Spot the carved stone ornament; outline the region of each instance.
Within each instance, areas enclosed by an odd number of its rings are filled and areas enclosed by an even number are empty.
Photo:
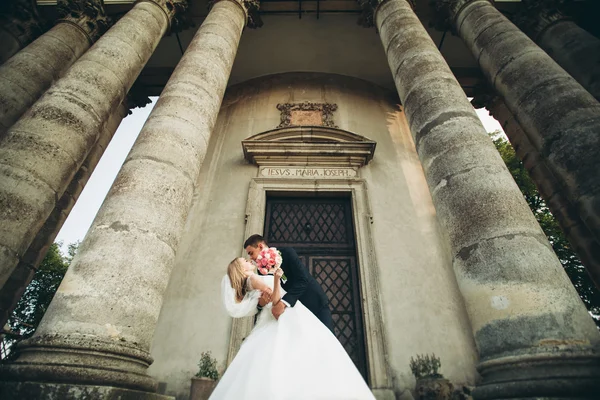
[[[139,2],[144,1],[151,2],[159,6],[164,11],[167,16],[167,18],[170,22],[166,34],[168,35],[182,31],[194,25],[189,12],[188,11],[188,0],[136,0]]]
[[[361,14],[357,22],[360,25],[367,28],[375,26],[374,17],[375,11],[377,8],[384,0],[357,0],[362,10]],[[410,4],[414,11],[415,7],[415,0],[405,0]]]
[[[243,6],[247,13],[247,27],[253,29],[259,28],[263,26],[263,22],[259,14],[260,6],[260,0],[231,0],[239,3]],[[211,9],[216,2],[222,0],[209,0],[208,4],[208,8]]]
[[[133,108],[142,108],[151,103],[152,102],[148,95],[148,92],[145,86],[137,81],[136,81],[128,93],[124,100],[124,104],[127,109],[127,114],[131,116]]]
[[[38,14],[35,0],[5,0],[0,2],[0,23],[3,29],[12,34],[18,40],[23,48],[38,37],[42,32],[46,30],[46,24],[41,21]]]
[[[543,31],[555,22],[570,19],[564,11],[573,0],[522,0],[522,9],[511,17],[511,21],[535,41]]]
[[[59,22],[65,22],[74,24],[83,30],[91,44],[92,44],[107,31],[111,24],[110,18],[106,16],[102,0],[59,0],[57,3],[57,10],[59,17]]]
[[[434,10],[434,14],[429,22],[429,26],[434,28],[439,31],[448,31],[456,35],[457,33],[455,27],[454,21],[457,15],[469,4],[477,0],[429,0],[430,7]],[[495,0],[485,0],[493,5]]]
[[[294,126],[323,126],[337,128],[333,120],[333,112],[337,110],[337,105],[329,103],[314,103],[306,101],[302,103],[285,103],[277,105],[277,109],[281,112],[279,128]]]

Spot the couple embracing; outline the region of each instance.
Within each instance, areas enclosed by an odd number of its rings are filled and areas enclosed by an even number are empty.
[[[227,399],[318,400],[353,400],[374,399],[372,393],[342,346],[332,332],[333,324],[327,297],[318,283],[309,273],[292,248],[270,249],[262,236],[253,234],[243,245],[254,264],[242,258],[233,259],[222,281],[222,297],[227,312],[234,318],[250,316],[260,312],[253,330],[243,343],[237,355],[227,369],[211,396],[210,400]]]

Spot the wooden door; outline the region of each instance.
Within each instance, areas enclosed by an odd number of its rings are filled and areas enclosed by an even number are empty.
[[[311,274],[319,283],[329,298],[335,334],[363,376],[367,381],[367,373],[359,280],[350,198],[310,198],[268,197],[265,224],[265,238],[270,246],[281,247],[293,247]]]

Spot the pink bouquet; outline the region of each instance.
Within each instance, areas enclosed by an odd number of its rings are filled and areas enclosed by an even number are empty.
[[[281,253],[274,247],[270,247],[262,250],[257,257],[255,263],[262,275],[270,274],[274,274],[277,269],[281,267],[282,261]]]

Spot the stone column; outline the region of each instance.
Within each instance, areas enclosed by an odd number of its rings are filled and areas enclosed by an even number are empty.
[[[465,302],[480,357],[478,369],[483,379],[473,394],[475,398],[543,397],[562,394],[589,393],[590,388],[599,387],[600,369],[594,350],[600,343],[600,335],[514,181],[485,131],[468,99],[435,45],[406,0],[384,0],[375,11],[375,20],[428,183],[439,220],[448,234],[455,275]]]
[[[20,358],[3,372],[11,379],[59,382],[64,379],[141,390],[156,390],[156,383],[145,372],[151,361],[149,353],[151,341],[178,245],[192,201],[196,181],[218,113],[247,17],[246,7],[253,6],[233,0],[223,0],[215,3],[173,73],[142,130],[34,337],[23,345]]]
[[[474,97],[472,104],[477,108],[486,107],[492,116],[500,122],[517,156],[523,163],[543,199],[557,221],[573,248],[578,254],[596,286],[600,288],[600,244],[581,220],[575,206],[564,197],[554,176],[546,164],[545,160],[540,157],[539,153],[533,146],[510,111],[499,96],[492,95],[483,95]]]
[[[7,61],[11,57],[38,37],[43,32],[43,24],[40,23],[35,0],[4,0],[0,6],[0,44],[0,65]]]
[[[523,2],[523,12],[515,16],[512,20],[520,28],[563,68],[597,99],[600,101],[600,40],[579,26],[572,20],[563,14],[559,9],[564,0],[528,0]]]
[[[52,83],[60,78],[64,73],[97,39],[108,28],[108,20],[105,16],[101,0],[71,0],[59,2],[59,10],[62,16],[53,28],[41,36],[28,46],[16,54],[0,67],[0,138],[49,87]]]
[[[478,61],[488,81],[502,98],[539,154],[555,177],[563,196],[576,206],[580,218],[595,238],[600,242],[600,158],[597,154],[600,144],[600,103],[522,32],[502,15],[488,0],[445,0],[451,24]]]
[[[69,186],[42,227],[5,284],[0,290],[0,326],[4,326],[25,290],[33,278],[48,250],[53,243],[89,179],[106,148],[110,142],[122,120],[127,114],[128,108],[124,103],[109,119],[103,129],[101,137],[82,165]]]
[[[42,226],[100,136],[103,126],[122,101],[169,26],[171,19],[182,3],[177,0],[153,0],[138,2],[75,63],[7,132],[0,142],[0,285],[4,284]]]

